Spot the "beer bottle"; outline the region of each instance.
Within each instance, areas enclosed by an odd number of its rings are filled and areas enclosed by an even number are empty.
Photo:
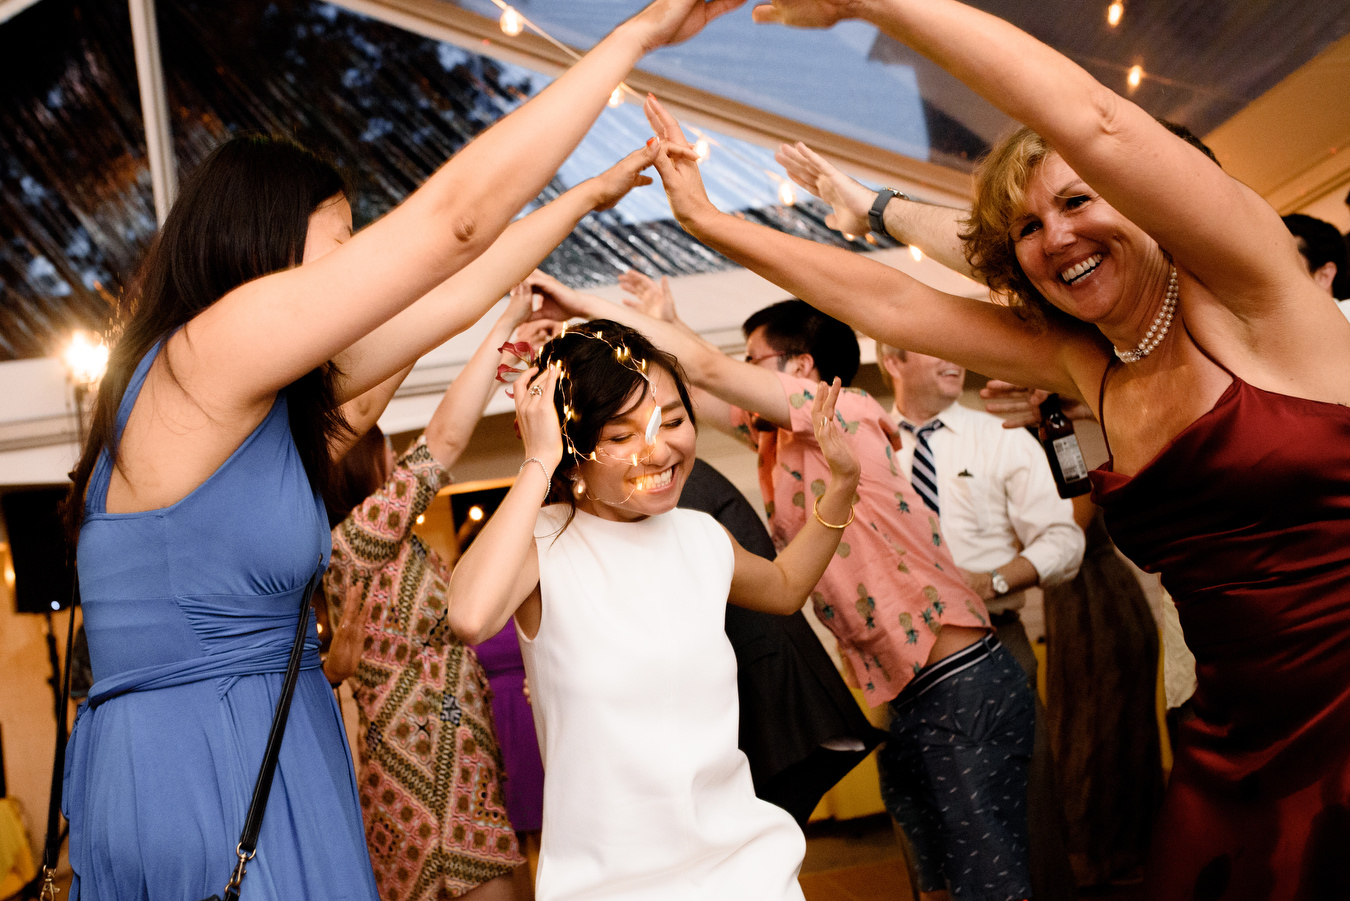
[[[1064,414],[1058,396],[1052,393],[1039,407],[1041,418],[1039,437],[1047,455],[1059,494],[1063,498],[1069,498],[1085,494],[1092,489],[1085,462],[1071,422]]]

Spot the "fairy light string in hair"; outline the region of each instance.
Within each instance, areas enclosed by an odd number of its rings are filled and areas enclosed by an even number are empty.
[[[566,366],[561,359],[555,359],[548,364],[557,367],[558,377],[556,390],[562,402],[560,429],[567,453],[575,459],[601,462],[598,449],[583,454],[572,439],[569,424],[580,420],[574,386]],[[571,329],[565,324],[557,335],[551,341],[556,341],[570,334],[597,340],[611,348],[615,362],[639,375],[647,386],[646,393],[655,399],[655,390],[649,373],[647,360],[636,358],[622,338],[612,339],[600,327],[592,331],[583,326]],[[511,385],[528,367],[537,365],[539,358],[527,342],[505,343],[498,351],[511,354],[526,365],[524,369],[504,364],[498,366],[497,380]],[[637,465],[649,457],[654,450],[662,419],[659,404],[653,409],[643,434],[648,453],[641,457],[635,453],[625,460],[632,465]],[[506,392],[513,395],[509,387]]]

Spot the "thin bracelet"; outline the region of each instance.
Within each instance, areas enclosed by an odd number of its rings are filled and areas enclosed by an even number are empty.
[[[518,477],[528,463],[533,462],[539,465],[542,473],[544,474],[546,486],[544,500],[546,501],[548,496],[552,489],[552,481],[551,476],[546,467],[541,460],[536,457],[532,456],[525,459],[522,463],[517,473]]]
[[[850,505],[850,511],[849,516],[846,522],[840,525],[829,523],[822,519],[819,513],[818,506],[822,496],[817,497],[813,506],[813,511],[816,521],[827,528],[837,530],[843,530],[854,521],[855,511],[854,505]]]

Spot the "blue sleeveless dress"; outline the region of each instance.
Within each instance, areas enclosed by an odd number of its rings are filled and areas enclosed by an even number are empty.
[[[222,892],[236,859],[234,854],[267,740],[306,584],[328,561],[330,538],[322,501],[311,488],[292,438],[284,394],[259,426],[205,482],[176,504],[144,513],[108,514],[105,501],[113,463],[106,448],[90,480],[77,554],[84,618],[95,682],[77,718],[67,753],[63,809],[70,822],[70,859],[76,877],[71,896],[86,901],[193,901]],[[317,634],[312,622],[257,850],[241,889],[244,901],[377,900],[359,808],[352,763],[335,698],[320,668]],[[120,405],[116,426],[119,437],[160,346],[156,344],[136,369]]]

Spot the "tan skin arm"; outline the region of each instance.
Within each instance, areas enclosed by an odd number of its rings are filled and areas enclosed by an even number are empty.
[[[684,228],[701,241],[808,303],[891,345],[939,357],[1018,383],[1043,385],[1078,399],[1084,396],[1079,384],[1095,388],[1105,367],[1100,336],[1088,326],[1050,326],[1038,331],[1005,307],[939,292],[888,266],[851,252],[788,235],[718,211],[707,198],[697,167],[681,155],[663,152],[655,160],[675,216]],[[653,97],[647,100],[646,111],[664,145],[686,144],[678,124]]]
[[[678,358],[693,384],[730,405],[755,412],[781,427],[789,427],[791,412],[780,381],[773,373],[760,367],[732,359],[681,324],[653,318],[630,306],[610,303],[593,295],[583,294],[542,273],[535,273],[528,281],[535,291],[560,308],[567,315],[588,319],[607,318],[631,327],[641,332],[660,348]]]
[[[202,483],[266,416],[280,390],[348,348],[479,256],[506,227],[511,217],[541,190],[602,110],[611,92],[644,54],[657,47],[691,38],[709,21],[739,5],[740,0],[658,0],[617,28],[540,94],[472,141],[393,211],[355,236],[339,228],[325,228],[323,254],[306,254],[311,262],[243,284],[199,314],[171,339],[153,367],[125,431],[107,504],[111,512],[145,511],[174,503]],[[398,355],[339,394],[343,401],[389,378],[416,355]]]
[[[844,18],[863,18],[928,57],[1013,118],[1039,132],[1089,187],[1171,253],[1182,275],[1182,308],[1189,330],[1203,347],[1279,389],[1328,400],[1350,400],[1350,391],[1324,366],[1309,372],[1308,361],[1333,358],[1345,347],[1346,332],[1317,300],[1315,286],[1300,265],[1296,248],[1275,211],[1251,190],[1223,172],[1196,149],[1170,133],[1140,108],[1104,87],[1075,63],[1003,20],[951,0],[778,0],[754,8],[755,20],[822,28]],[[1012,378],[1014,382],[1044,384],[1035,380]]]
[[[729,600],[733,604],[757,611],[787,615],[801,609],[824,574],[842,538],[844,529],[827,527],[820,520],[841,526],[852,518],[853,502],[860,473],[859,463],[833,413],[842,383],[836,378],[830,387],[818,382],[812,409],[812,419],[815,435],[830,468],[831,480],[818,504],[819,520],[814,514],[772,562],[750,553],[732,539],[735,565]]]
[[[550,203],[511,224],[494,244],[472,263],[342,354],[338,362],[345,375],[344,386],[350,390],[362,387],[372,377],[407,356],[419,357],[477,321],[495,302],[526,277],[572,232],[578,223],[591,211],[611,209],[634,187],[652,183],[650,177],[641,174],[653,161],[656,149],[651,145],[638,149],[600,175],[582,182]]]
[[[1040,576],[1032,563],[1020,555],[1007,563],[996,568],[1009,585],[1009,592],[1021,591],[1039,584]],[[978,572],[960,569],[964,582],[984,601],[988,601],[996,597],[990,572]]]
[[[878,194],[848,176],[803,143],[781,145],[775,157],[793,181],[833,207],[825,220],[827,225],[849,235],[865,235],[871,228],[869,212]],[[969,211],[893,197],[883,210],[882,218],[886,231],[891,237],[918,248],[935,261],[969,278],[978,280],[966,258],[960,236]]]
[[[507,495],[454,569],[447,592],[449,621],[455,634],[468,644],[478,644],[500,631],[514,614],[526,635],[536,635],[541,617],[538,558],[533,535],[540,508],[549,490],[552,475],[562,458],[563,444],[553,399],[558,377],[558,368],[550,367],[541,375],[532,367],[516,381],[514,391],[517,421],[523,441],[527,460]],[[537,385],[542,390],[537,395],[530,390]]]

